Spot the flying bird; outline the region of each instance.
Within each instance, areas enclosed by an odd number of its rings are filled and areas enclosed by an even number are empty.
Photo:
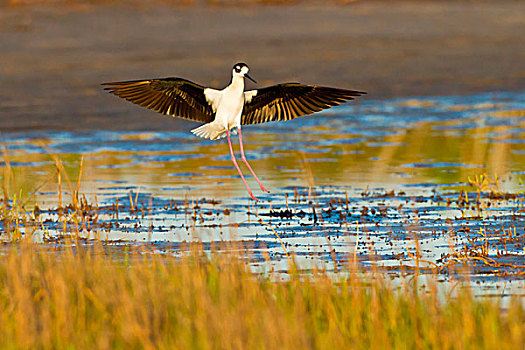
[[[262,184],[246,159],[243,148],[241,126],[276,121],[284,121],[311,114],[341,104],[367,92],[295,83],[284,83],[245,92],[244,77],[256,82],[248,73],[250,68],[244,63],[238,63],[233,66],[231,83],[222,90],[205,87],[185,79],[174,77],[155,79],[103,83],[108,92],[140,106],[164,114],[204,123],[204,124],[190,131],[197,136],[213,140],[226,136],[228,141],[231,159],[252,199],[256,200],[239,167],[231,144],[230,131],[236,128],[239,136],[241,158],[259,185],[262,191],[269,192]]]

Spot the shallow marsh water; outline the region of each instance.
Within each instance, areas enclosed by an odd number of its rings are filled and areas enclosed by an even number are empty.
[[[80,226],[85,238],[99,238],[121,244],[153,243],[159,251],[177,254],[192,240],[202,241],[207,248],[244,249],[255,267],[269,264],[279,271],[287,268],[287,256],[273,229],[281,237],[286,249],[304,269],[316,266],[332,270],[355,261],[364,266],[375,266],[393,276],[416,271],[438,272],[445,282],[461,275],[462,258],[474,256],[486,247],[485,256],[501,264],[496,267],[479,260],[471,260],[468,276],[477,282],[482,281],[488,294],[502,288],[512,294],[523,294],[525,289],[521,278],[525,270],[524,190],[525,170],[525,91],[459,96],[357,101],[316,115],[288,122],[244,127],[243,131],[247,158],[271,194],[263,194],[250,176],[246,178],[260,201],[256,203],[250,200],[230,160],[226,142],[196,139],[187,129],[161,132],[26,132],[1,135],[5,158],[14,170],[8,185],[28,203],[38,203],[41,226],[33,237],[53,244],[61,239],[64,226],[59,212],[56,158],[61,160],[67,173],[62,175],[63,205],[67,204],[76,185],[82,158],[81,194],[96,205],[96,220]],[[480,193],[467,182],[484,173],[493,181],[480,187]],[[4,182],[9,171],[4,161]]]

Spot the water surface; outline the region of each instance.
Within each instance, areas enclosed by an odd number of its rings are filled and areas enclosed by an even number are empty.
[[[336,270],[343,265],[356,262],[364,266],[377,266],[391,275],[411,274],[418,268],[423,272],[437,272],[447,281],[460,274],[461,251],[471,257],[486,247],[488,257],[503,265],[495,267],[474,259],[469,268],[470,278],[484,282],[488,290],[510,283],[519,283],[523,274],[525,234],[524,230],[525,92],[459,96],[359,101],[294,121],[244,127],[245,155],[271,194],[262,193],[251,176],[246,178],[260,202],[251,201],[230,160],[226,140],[212,141],[198,139],[186,130],[171,130],[163,132],[59,132],[47,131],[10,133],[1,135],[5,158],[15,174],[7,180],[9,170],[4,161],[4,182],[28,203],[37,203],[42,224],[33,239],[54,242],[63,236],[64,228],[58,208],[57,158],[66,169],[62,176],[62,207],[68,203],[77,184],[81,161],[80,193],[91,203],[96,203],[97,221],[80,227],[84,237],[102,239],[119,243],[152,242],[163,252],[178,253],[188,241],[199,240],[209,247],[220,247],[231,241],[248,252],[254,265],[270,262],[276,269],[287,269],[287,256],[275,233],[281,237],[287,252],[304,268],[315,266]],[[485,173],[491,181],[477,191],[468,181]]]

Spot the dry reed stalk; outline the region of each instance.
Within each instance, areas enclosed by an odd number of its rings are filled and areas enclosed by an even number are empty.
[[[82,176],[83,166],[84,156],[81,156],[81,158],[79,166],[79,171],[76,188],[74,192],[73,201],[75,209],[76,208],[78,208],[79,196],[80,185]]]
[[[132,194],[131,191],[127,194],[129,194],[130,210],[132,214],[133,213],[135,212],[134,202],[133,204]]]
[[[16,188],[16,184],[14,184],[15,179],[13,169],[10,162],[7,152],[4,146],[2,144],[2,151],[3,159],[5,164],[5,168],[3,172],[3,186],[4,202],[7,204],[9,201],[9,190],[11,183],[12,180],[15,188]]]
[[[306,179],[309,187],[308,196],[308,200],[311,201],[311,196],[315,196],[314,189],[315,184],[314,183],[314,179],[312,171],[307,159],[304,153],[299,151],[296,151],[296,153],[300,159],[301,160],[301,164],[306,174]]]
[[[53,248],[27,243],[23,243],[5,253],[0,263],[0,348],[108,349],[115,348],[138,349],[207,349],[235,347],[241,349],[259,348],[278,349],[314,348],[319,349],[350,348],[356,349],[455,348],[519,348],[525,342],[525,310],[518,300],[512,301],[503,313],[493,302],[473,298],[471,293],[463,289],[453,297],[440,297],[436,288],[423,292],[409,284],[404,291],[397,292],[384,280],[357,276],[333,278],[318,269],[311,276],[292,271],[284,281],[252,274],[236,247],[206,257],[202,244],[188,245],[188,252],[178,257],[156,254],[146,247],[133,246],[117,250],[102,245]]]
[[[356,221],[356,240],[354,248],[353,257],[353,268],[356,269],[357,269],[357,251],[359,240],[359,221]]]
[[[271,225],[260,218],[260,217],[256,212],[255,214],[257,218],[258,218],[260,223],[266,226],[271,229],[278,239],[284,251],[287,258],[288,262],[290,266],[293,266],[292,260],[291,260],[283,241],[282,240],[278,233],[276,231]]]

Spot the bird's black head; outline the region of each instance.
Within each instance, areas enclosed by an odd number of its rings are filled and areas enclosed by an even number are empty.
[[[249,68],[245,63],[238,63],[234,65],[232,72],[232,76],[236,76],[245,77],[256,83],[256,82],[249,74],[248,76]]]
[[[233,70],[237,73],[242,73],[240,72],[245,71],[247,73],[249,70],[249,66],[248,68],[247,64],[240,62],[242,63],[236,63],[233,68]]]

